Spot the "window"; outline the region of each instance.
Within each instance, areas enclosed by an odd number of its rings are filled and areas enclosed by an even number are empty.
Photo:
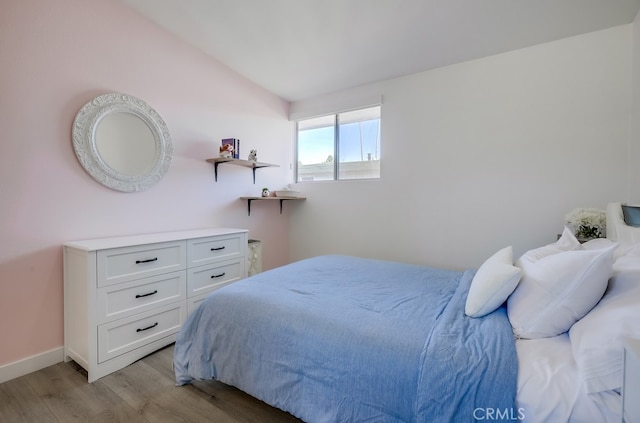
[[[380,179],[380,106],[374,107],[297,121],[297,181],[315,181],[361,179]]]

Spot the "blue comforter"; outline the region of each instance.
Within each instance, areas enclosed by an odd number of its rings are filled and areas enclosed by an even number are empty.
[[[511,328],[503,307],[479,320],[464,315],[464,305],[474,271],[459,272],[398,263],[343,256],[321,256],[265,272],[232,284],[212,293],[188,319],[180,332],[175,346],[174,361],[177,384],[213,378],[236,387],[307,422],[471,422],[479,420],[506,421],[518,415],[514,405],[517,382],[517,357]]]

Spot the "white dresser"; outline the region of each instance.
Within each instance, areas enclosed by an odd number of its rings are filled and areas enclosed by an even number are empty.
[[[72,359],[87,370],[89,383],[122,368],[160,348],[175,341],[177,333],[188,315],[214,290],[245,277],[247,273],[247,231],[242,229],[214,228],[206,229],[98,239],[64,243],[64,340],[65,360]]]

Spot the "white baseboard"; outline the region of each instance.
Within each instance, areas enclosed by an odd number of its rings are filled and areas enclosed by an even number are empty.
[[[64,347],[59,347],[54,349],[10,363],[0,366],[0,383],[2,383],[44,368],[64,361]]]

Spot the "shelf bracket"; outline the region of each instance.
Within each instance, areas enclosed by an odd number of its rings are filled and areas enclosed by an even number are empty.
[[[247,199],[247,204],[248,216],[250,216],[251,205],[252,199]]]
[[[218,170],[218,164],[219,166],[220,162],[214,162],[214,172],[215,182],[217,182]]]
[[[247,199],[247,208],[248,216],[250,216],[251,208],[251,203],[256,199],[248,198]],[[287,200],[288,199],[278,199],[279,201],[279,213],[282,214],[283,210],[283,202]]]
[[[219,164],[228,162],[226,161],[217,161],[213,163],[214,165],[214,174],[215,182],[217,182],[218,172],[218,168]],[[255,185],[256,179],[256,169],[259,167],[253,166],[252,169],[253,180],[253,184]]]
[[[217,183],[218,172],[218,168],[220,164],[227,163],[232,164],[238,166],[247,167],[252,169],[253,184],[255,185],[256,181],[256,169],[260,168],[269,167],[280,167],[276,164],[263,163],[250,160],[246,160],[234,158],[224,158],[220,157],[205,160],[214,165],[214,170],[215,180]]]

